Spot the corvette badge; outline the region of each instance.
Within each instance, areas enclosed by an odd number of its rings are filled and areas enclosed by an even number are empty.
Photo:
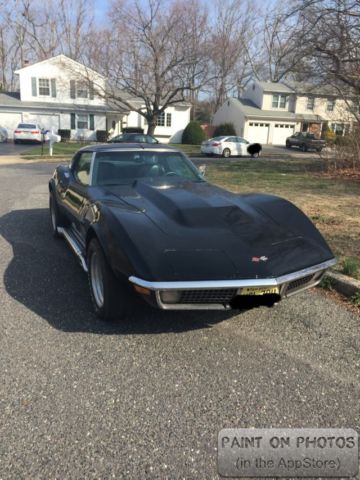
[[[259,257],[253,256],[252,258],[252,262],[259,263],[261,261],[266,262],[268,259],[268,257],[264,256]]]

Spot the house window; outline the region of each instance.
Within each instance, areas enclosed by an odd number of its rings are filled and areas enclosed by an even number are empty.
[[[331,112],[334,111],[335,104],[335,100],[333,99],[328,99],[327,102],[327,111]]]
[[[349,107],[349,111],[352,113],[357,114],[359,114],[360,110],[359,103],[355,102],[357,101],[352,101]]]
[[[345,125],[341,123],[333,123],[331,126],[332,131],[337,135],[342,136],[344,135],[345,127]]]
[[[157,118],[157,126],[165,126],[165,112],[161,112],[161,113]]]
[[[167,127],[171,127],[171,113],[167,113],[166,116],[166,125]]]
[[[70,126],[71,130],[80,129],[84,129],[95,130],[95,115],[93,114],[81,114],[71,113],[70,116]]]
[[[285,108],[286,106],[287,99],[286,95],[282,94],[274,94],[272,97],[272,108]]]
[[[39,78],[38,82],[39,88],[39,95],[44,96],[50,96],[50,83],[49,79],[47,79]]]
[[[76,84],[76,97],[79,98],[88,98],[88,87],[86,83],[87,82],[77,81]]]
[[[313,97],[308,97],[307,102],[307,110],[311,110],[312,111],[314,110],[315,98]]]
[[[88,129],[88,115],[84,114],[78,114],[77,117],[77,128],[80,129]]]

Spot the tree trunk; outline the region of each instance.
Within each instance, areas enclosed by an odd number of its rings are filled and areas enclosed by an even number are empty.
[[[156,126],[156,119],[151,119],[153,120],[148,121],[148,125],[147,134],[150,135],[154,135],[155,130]]]

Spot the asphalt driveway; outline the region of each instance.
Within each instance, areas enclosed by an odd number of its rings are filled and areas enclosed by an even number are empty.
[[[31,149],[38,145],[33,143],[15,144],[11,141],[9,141],[5,143],[4,142],[0,142],[0,156],[13,156],[21,154],[23,152],[30,151],[31,153]],[[46,148],[45,145],[44,148]]]
[[[47,164],[0,166],[0,333],[0,476],[1,480],[16,479],[217,479],[216,442],[218,431],[226,427],[350,427],[360,431],[360,319],[317,289],[289,299],[270,309],[266,307],[242,313],[194,312],[161,312],[140,305],[131,318],[120,324],[106,324],[97,320],[92,312],[85,276],[64,241],[51,238],[47,206],[47,181],[54,167]]]

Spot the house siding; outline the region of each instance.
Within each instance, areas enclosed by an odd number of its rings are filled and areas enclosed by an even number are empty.
[[[249,99],[250,100],[256,105],[260,108],[264,109],[263,104],[263,96],[264,94],[263,89],[258,83],[254,82],[254,83],[250,84],[246,90],[244,91],[243,98]]]
[[[115,106],[108,105],[105,99],[96,94],[96,89],[106,89],[105,78],[91,70],[63,55],[58,56],[18,70],[20,89],[20,98],[16,93],[0,94],[0,125],[7,127],[9,139],[13,137],[13,131],[21,121],[32,121],[37,123],[45,129],[71,129],[71,139],[77,139],[96,140],[96,130],[109,130],[112,135],[120,134],[123,127],[139,127],[146,130],[147,126],[144,118],[135,111],[126,112],[126,107],[122,110]],[[156,135],[161,142],[169,142],[180,143],[182,139],[182,132],[190,120],[190,105],[183,104],[171,106],[166,109],[166,119],[171,115],[171,125],[165,119],[165,125],[156,127]],[[87,124],[88,128],[78,128],[77,115],[88,115]],[[76,83],[84,79],[88,97],[84,98],[79,96],[81,84]],[[76,114],[75,125],[71,125],[71,113]],[[47,79],[48,82],[39,83],[39,79]],[[137,104],[139,99],[134,99],[132,103]],[[45,90],[47,94],[42,96]]]
[[[225,123],[231,123],[234,125],[237,135],[244,136],[244,131],[245,117],[242,111],[238,106],[238,101],[233,99],[228,99],[218,110],[214,115],[212,123],[216,126]]]
[[[38,102],[69,103],[73,102],[70,92],[70,82],[82,81],[80,79],[88,78],[101,88],[105,88],[105,80],[99,75],[95,73],[89,72],[81,65],[66,58],[61,57],[55,57],[46,62],[41,62],[19,70],[20,99],[24,102],[36,100]],[[96,95],[92,100],[90,97],[90,87],[87,98],[76,97],[76,104],[91,105],[106,105],[106,100]],[[39,94],[39,78],[49,79],[50,85],[50,94],[45,96]],[[56,97],[52,96],[52,91],[51,80],[55,80]],[[33,95],[35,89],[37,95]]]

